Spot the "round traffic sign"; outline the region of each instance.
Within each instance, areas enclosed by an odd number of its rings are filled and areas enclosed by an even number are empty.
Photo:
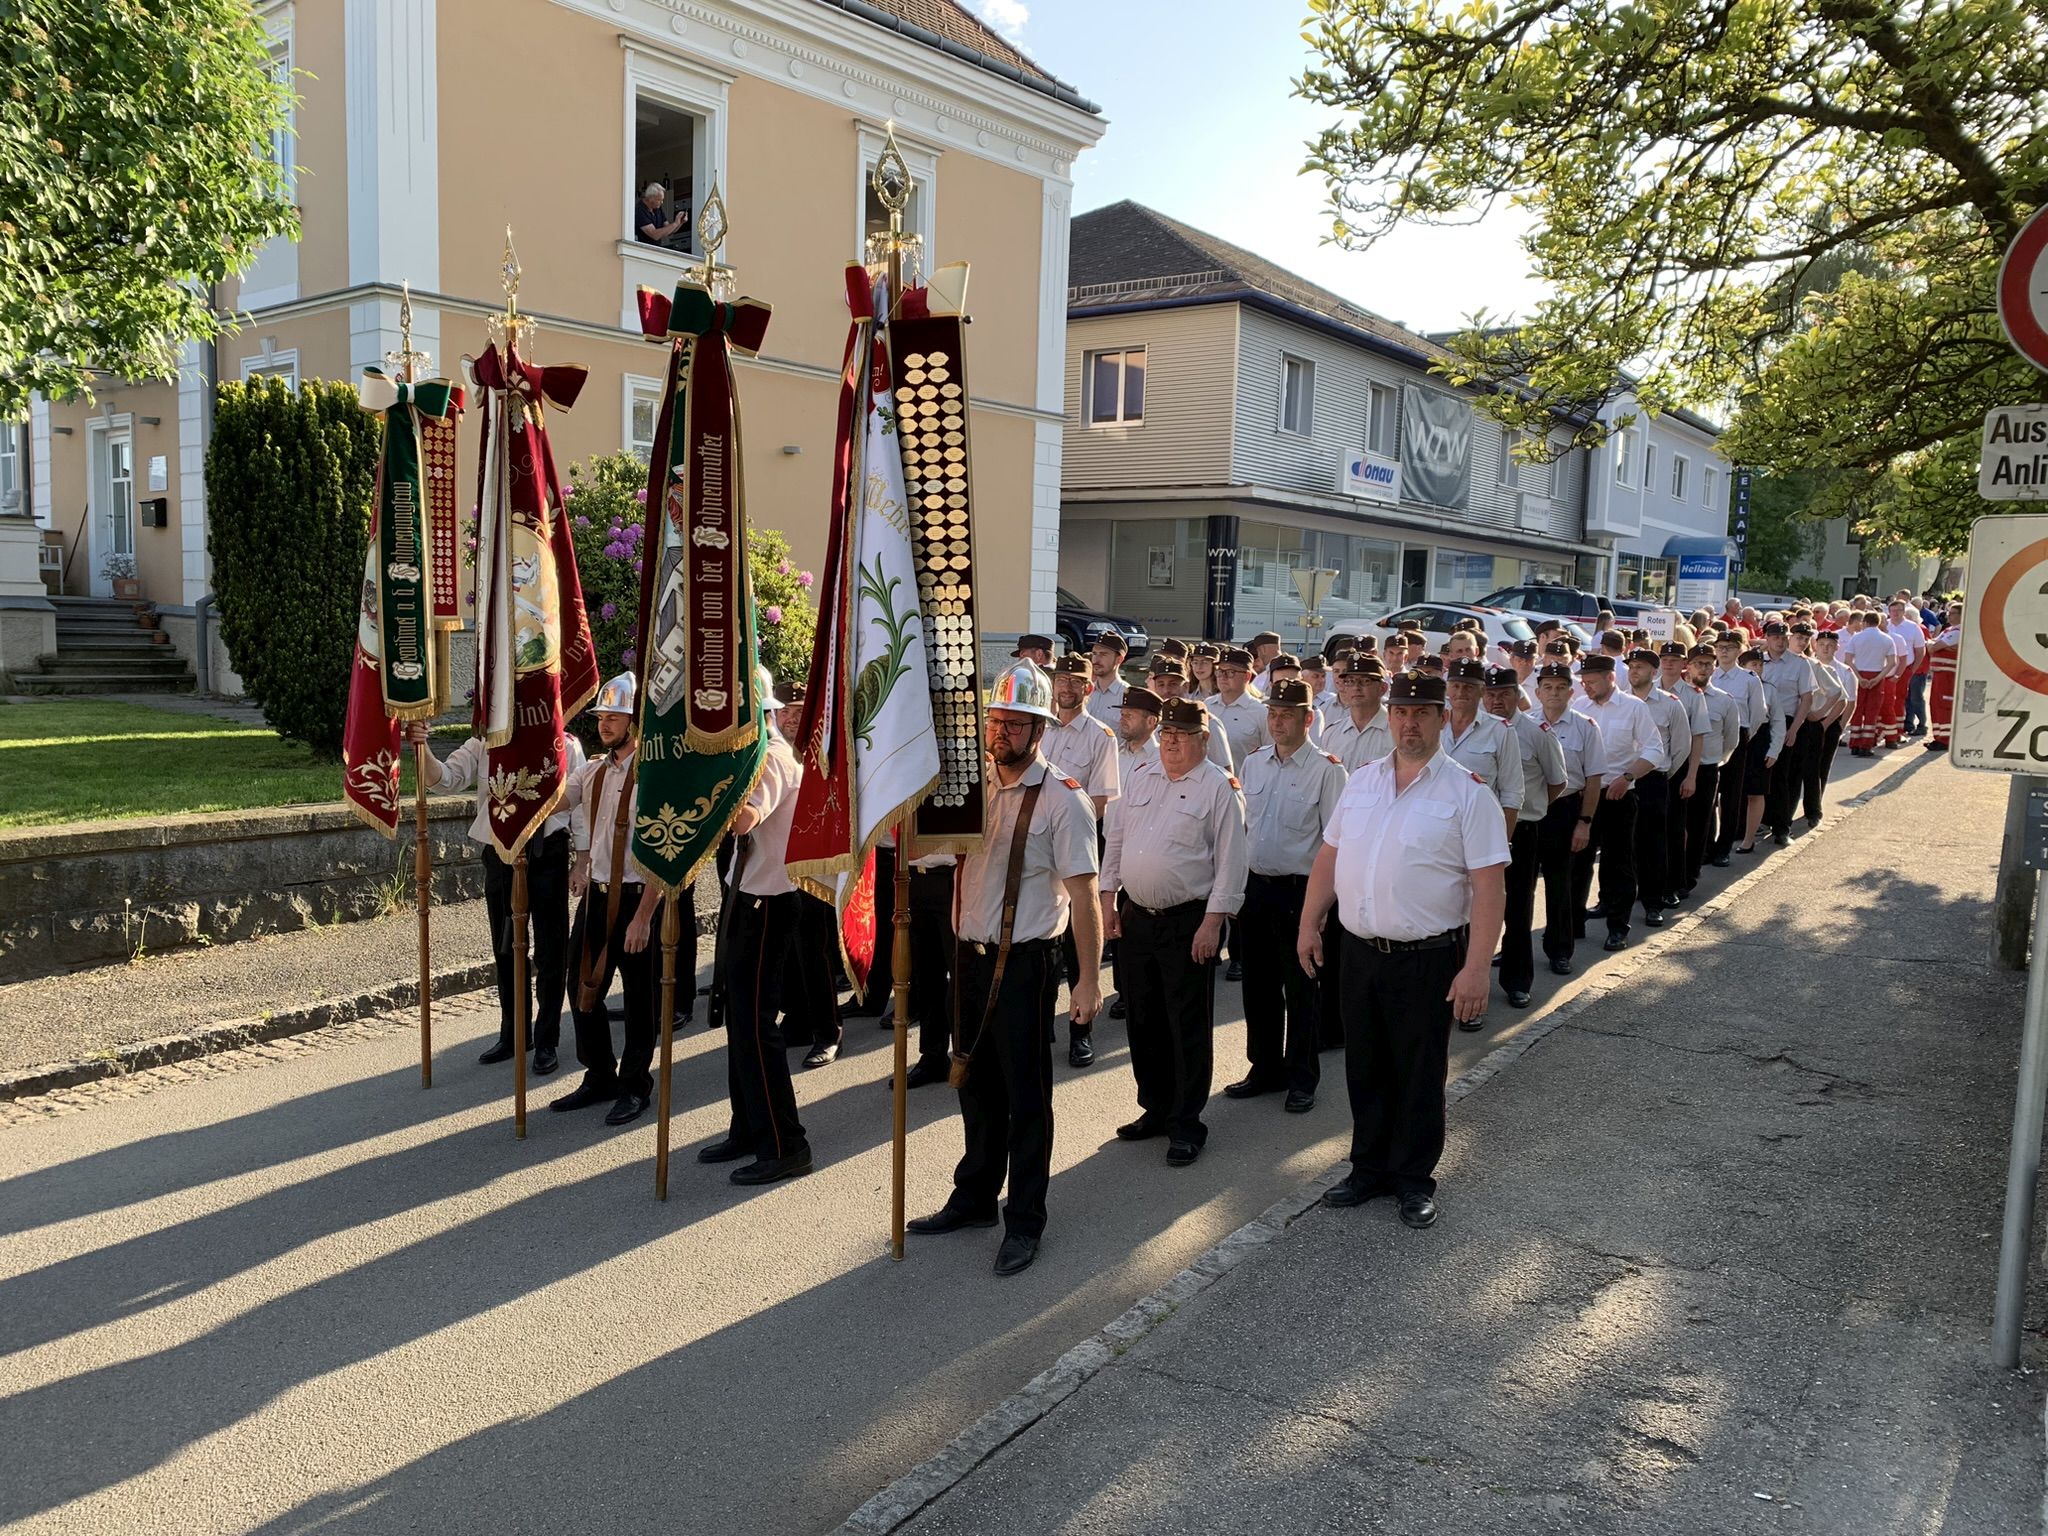
[[[2015,237],[2002,259],[1997,286],[1998,313],[2008,340],[2019,353],[2040,368],[2048,371],[2048,206],[2034,213]]]
[[[2048,634],[2024,631],[2016,636],[2008,619],[2011,600],[2018,590],[2026,607],[2037,615],[2040,611],[2039,599],[2044,589],[2042,568],[2048,565],[2048,540],[2038,540],[2018,550],[2000,565],[1988,583],[1975,615],[1985,653],[2010,681],[2034,693],[2048,695]],[[2022,578],[2030,578],[2022,589]]]

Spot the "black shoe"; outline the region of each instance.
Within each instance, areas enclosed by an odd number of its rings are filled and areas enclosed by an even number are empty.
[[[1111,1019],[1122,1020],[1126,1018],[1126,1003],[1120,994],[1110,1003],[1108,1012]]]
[[[1460,1021],[1457,1026],[1459,1031],[1469,1033],[1481,1031],[1485,1026],[1486,1020],[1483,1014],[1473,1019]]]
[[[1117,1127],[1115,1133],[1118,1139],[1130,1142],[1138,1142],[1156,1138],[1166,1134],[1164,1123],[1142,1116],[1138,1119]]]
[[[1193,1164],[1200,1155],[1201,1145],[1176,1139],[1170,1141],[1166,1156],[1167,1165],[1175,1167],[1184,1167]]]
[[[558,1068],[559,1063],[557,1051],[550,1047],[542,1047],[535,1051],[531,1067],[533,1075],[543,1077],[553,1074]]]
[[[751,1144],[736,1137],[729,1135],[699,1149],[696,1155],[698,1163],[715,1164],[736,1161],[751,1154],[753,1150]]]
[[[1666,924],[1662,909],[1656,906],[1646,910],[1643,917],[1644,926],[1652,928],[1659,928]]]
[[[1807,829],[1810,831],[1816,830],[1822,822],[1822,817],[1817,814],[1808,816],[1805,819]]]
[[[1947,743],[1930,740],[1923,743],[1924,749],[1933,752],[1943,752],[1947,750]]]
[[[1603,950],[1607,952],[1618,952],[1626,948],[1627,936],[1625,932],[1616,932],[1610,931],[1603,944]]]
[[[1523,1008],[1529,1006],[1531,999],[1531,993],[1526,990],[1511,990],[1506,993],[1507,999],[1514,1008]]]
[[[622,1126],[636,1119],[647,1110],[650,1101],[647,1095],[626,1091],[620,1093],[612,1109],[605,1117],[605,1123],[610,1126]]]
[[[1433,1225],[1437,1219],[1437,1210],[1431,1195],[1416,1191],[1410,1191],[1399,1195],[1400,1218],[1404,1224],[1416,1229],[1423,1229]]]
[[[510,1060],[514,1054],[510,1040],[502,1038],[478,1056],[479,1064],[492,1065]]]
[[[838,1057],[841,1047],[840,1041],[836,1039],[816,1046],[804,1057],[803,1064],[805,1069],[818,1069],[832,1064]]]
[[[992,1210],[985,1214],[976,1214],[954,1206],[950,1202],[934,1213],[906,1221],[906,1231],[923,1235],[937,1235],[968,1228],[993,1228],[997,1223],[997,1214]]]
[[[1030,1267],[1036,1257],[1039,1245],[1038,1238],[1011,1233],[1003,1241],[994,1265],[994,1274],[1005,1277],[1017,1274]]]
[[[586,1076],[582,1084],[570,1092],[550,1102],[548,1107],[551,1111],[564,1112],[586,1108],[613,1101],[617,1098],[619,1091],[615,1082],[597,1082]]]
[[[1069,1066],[1077,1069],[1085,1068],[1093,1064],[1096,1058],[1091,1032],[1086,1030],[1072,1032],[1068,1054]]]
[[[892,1030],[894,1026],[895,1016],[893,997],[882,1009],[877,1018],[877,1027],[884,1031]]]
[[[1242,981],[1242,972],[1241,963],[1233,958],[1227,965],[1223,979],[1227,982],[1237,983]]]
[[[1339,1208],[1346,1208],[1365,1204],[1392,1192],[1382,1180],[1365,1179],[1354,1173],[1325,1191],[1321,1198],[1323,1204]]]
[[[1253,1074],[1225,1087],[1224,1092],[1227,1097],[1234,1099],[1247,1099],[1272,1092],[1281,1091],[1283,1084],[1263,1081]]]
[[[1788,846],[1790,842],[1789,830],[1779,830],[1772,833],[1772,841],[1774,846],[1782,848]]]
[[[1561,976],[1571,976],[1574,972],[1573,962],[1569,959],[1552,959],[1549,963],[1549,967],[1552,973]]]
[[[731,1183],[743,1186],[766,1185],[780,1180],[809,1174],[813,1168],[813,1160],[810,1148],[806,1142],[781,1158],[761,1158],[733,1170],[728,1176]]]
[[[936,1062],[921,1058],[908,1069],[906,1076],[906,1086],[910,1089],[936,1084],[943,1084],[949,1082],[949,1066],[943,1057]],[[883,1081],[893,1083],[893,1075]]]
[[[1731,866],[1732,860],[1728,853],[1723,853],[1713,857],[1710,862],[1713,867],[1724,868]]]
[[[1750,844],[1740,845],[1734,848],[1733,852],[1744,855],[1754,855],[1757,851],[1753,843]]]
[[[1306,1113],[1312,1110],[1316,1101],[1314,1093],[1291,1088],[1286,1095],[1283,1107],[1286,1112],[1295,1114]]]

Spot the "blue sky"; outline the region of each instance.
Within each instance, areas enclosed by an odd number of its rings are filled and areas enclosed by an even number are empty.
[[[1325,244],[1330,224],[1320,179],[1298,175],[1307,142],[1335,114],[1292,97],[1291,84],[1307,58],[1299,0],[969,0],[975,9],[1045,68],[1100,105],[1110,123],[1103,141],[1075,164],[1075,213],[1130,198],[1258,253],[1376,312],[1420,330],[1449,329],[1481,307],[1497,315],[1528,311],[1540,297],[1516,238],[1525,224],[1516,210],[1500,210],[1478,228],[1401,228],[1362,254]]]

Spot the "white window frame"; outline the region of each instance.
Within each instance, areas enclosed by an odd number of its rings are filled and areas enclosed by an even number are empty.
[[[273,76],[280,76],[289,87],[294,78],[295,62],[295,6],[288,0],[263,15]],[[287,196],[296,198],[296,171],[295,154],[297,135],[296,106],[292,106],[285,126],[273,134],[269,159],[281,169]]]
[[[1654,488],[1656,477],[1657,454],[1655,442],[1646,439],[1644,447],[1642,488],[1646,494]]]
[[[899,128],[896,145],[912,178],[912,198],[906,210],[907,233],[918,235],[922,241],[924,270],[927,276],[937,268],[936,214],[939,150],[904,136]],[[887,143],[887,125],[856,118],[858,145],[852,260],[865,260],[866,226],[866,199],[870,176]]]
[[[1674,453],[1672,457],[1670,495],[1674,501],[1683,502],[1686,498],[1687,492],[1686,483],[1689,470],[1689,460],[1686,455]]]
[[[90,589],[99,596],[111,593],[111,581],[102,575],[101,566],[107,555],[118,552],[138,555],[136,535],[139,510],[135,497],[135,475],[133,414],[117,413],[109,419],[95,416],[87,422],[87,477],[89,552],[88,580]],[[112,485],[111,460],[113,445],[124,441],[128,448],[128,550],[116,551],[111,500]],[[99,472],[102,467],[110,469],[105,485]]]
[[[1280,369],[1277,431],[1282,434],[1306,439],[1313,438],[1314,419],[1315,367],[1313,360],[1293,354],[1282,352]],[[1290,425],[1288,418],[1288,379],[1290,367],[1299,368],[1302,387],[1298,424]]]
[[[1135,346],[1108,347],[1085,351],[1083,355],[1083,423],[1090,428],[1125,427],[1142,426],[1144,421],[1144,401],[1140,403],[1138,416],[1130,417],[1123,415],[1129,356],[1135,352],[1146,359],[1146,389],[1149,393],[1149,344],[1141,343]],[[1098,417],[1095,411],[1095,375],[1097,360],[1112,356],[1119,358],[1115,413],[1108,417]]]
[[[633,433],[633,414],[636,401],[642,397],[650,399],[654,407],[653,430],[658,431],[659,418],[665,384],[664,379],[629,374],[622,377],[622,408],[621,443],[623,452],[642,458],[644,462],[651,460],[654,441],[651,435],[644,449]]]
[[[1614,434],[1615,450],[1615,480],[1621,485],[1632,485],[1631,463],[1634,433],[1632,429],[1622,429]]]
[[[245,384],[258,376],[282,378],[291,390],[297,392],[300,382],[299,353],[297,349],[284,349],[257,353],[242,359],[239,366],[240,378]]]
[[[1389,459],[1399,459],[1399,391],[1395,386],[1373,382],[1368,384],[1368,413],[1364,446],[1367,452]],[[1384,439],[1380,428],[1383,419],[1385,424]]]
[[[24,513],[21,468],[25,460],[26,422],[0,420],[0,514],[19,514]]]
[[[632,218],[644,184],[637,177],[637,102],[644,94],[666,108],[700,117],[704,130],[694,141],[692,220],[689,233],[693,251],[696,243],[695,220],[715,185],[729,209],[732,196],[726,175],[727,127],[732,76],[622,40],[624,63],[622,140],[621,249],[673,264],[678,272],[694,258],[681,251],[647,245],[637,240]],[[721,254],[730,262],[733,254],[729,245]]]
[[[1703,466],[1703,505],[1712,510],[1716,504],[1716,496],[1720,474],[1718,467],[1710,463]]]

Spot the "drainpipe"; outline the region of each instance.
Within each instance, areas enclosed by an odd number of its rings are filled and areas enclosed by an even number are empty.
[[[209,592],[198,599],[193,608],[195,624],[195,648],[194,665],[196,676],[196,694],[202,697],[210,695],[210,647],[209,620],[215,605],[214,595]]]

